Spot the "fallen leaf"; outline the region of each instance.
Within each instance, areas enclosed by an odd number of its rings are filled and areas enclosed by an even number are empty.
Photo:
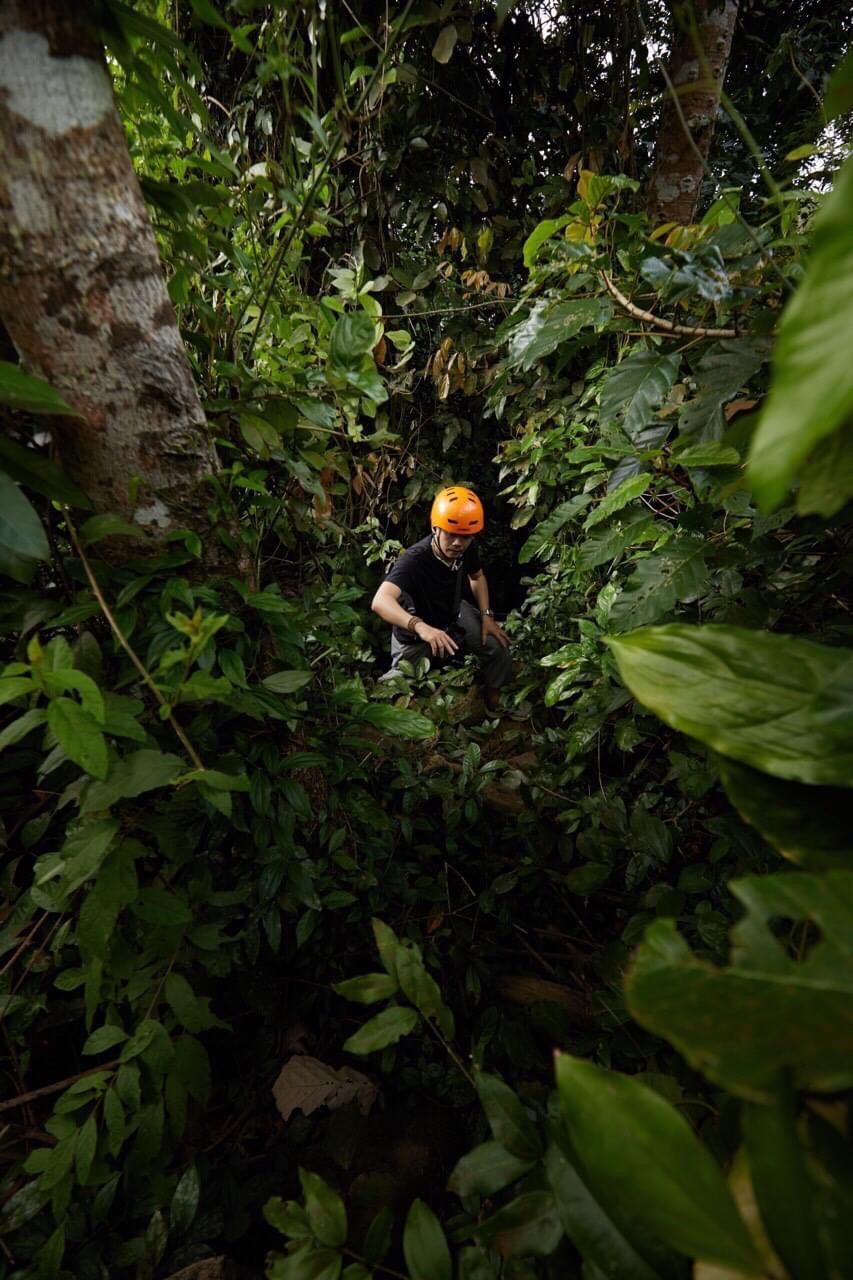
[[[364,1115],[368,1114],[377,1094],[377,1086],[363,1074],[349,1067],[336,1069],[308,1055],[293,1055],[283,1067],[273,1087],[273,1094],[277,1106],[285,1122],[297,1109],[307,1115],[324,1106],[334,1110],[355,1101]]]
[[[755,407],[758,402],[756,399],[743,398],[734,400],[725,406],[724,413],[726,421],[730,421],[736,414],[749,410]]]
[[[223,1255],[194,1262],[169,1276],[166,1280],[223,1280],[225,1273],[225,1264],[226,1260]]]

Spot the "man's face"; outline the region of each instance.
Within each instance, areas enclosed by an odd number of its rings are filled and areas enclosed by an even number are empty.
[[[446,558],[454,560],[462,556],[472,540],[473,535],[466,535],[439,529],[437,535],[439,549]]]

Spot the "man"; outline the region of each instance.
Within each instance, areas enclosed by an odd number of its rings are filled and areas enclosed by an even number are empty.
[[[480,660],[485,688],[484,699],[489,710],[496,710],[500,703],[500,689],[512,676],[509,637],[495,619],[489,604],[489,588],[473,538],[484,528],[483,506],[476,494],[464,487],[454,486],[440,491],[431,508],[431,534],[404,551],[376,592],[371,608],[392,627],[392,666],[382,679],[392,678],[401,660],[413,662],[427,655],[441,663],[472,651]],[[463,579],[467,579],[477,607],[461,599]]]

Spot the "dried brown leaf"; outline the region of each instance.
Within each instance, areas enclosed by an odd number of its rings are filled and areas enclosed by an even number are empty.
[[[323,1106],[333,1110],[355,1101],[364,1115],[368,1114],[377,1094],[377,1086],[364,1075],[350,1067],[334,1068],[315,1058],[305,1055],[294,1055],[284,1065],[273,1087],[273,1093],[276,1104],[284,1120],[288,1120],[295,1110],[301,1110],[306,1116]]]

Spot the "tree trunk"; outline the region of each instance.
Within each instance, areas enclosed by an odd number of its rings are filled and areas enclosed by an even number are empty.
[[[655,154],[655,169],[649,186],[648,210],[654,225],[669,220],[685,226],[693,221],[702,187],[703,161],[707,160],[738,11],[738,0],[693,0],[694,24],[688,24],[677,38],[668,68],[668,74],[677,92],[684,125],[669,92],[663,105]],[[698,40],[714,81],[710,85],[698,55],[694,35]]]
[[[217,460],[164,281],[157,246],[122,131],[101,46],[84,22],[88,6],[61,0],[0,0],[0,314],[27,370],[48,380],[81,415],[54,423],[61,463],[101,511],[119,512],[159,538],[178,526],[208,532],[205,510],[213,495],[204,482],[216,472]]]

